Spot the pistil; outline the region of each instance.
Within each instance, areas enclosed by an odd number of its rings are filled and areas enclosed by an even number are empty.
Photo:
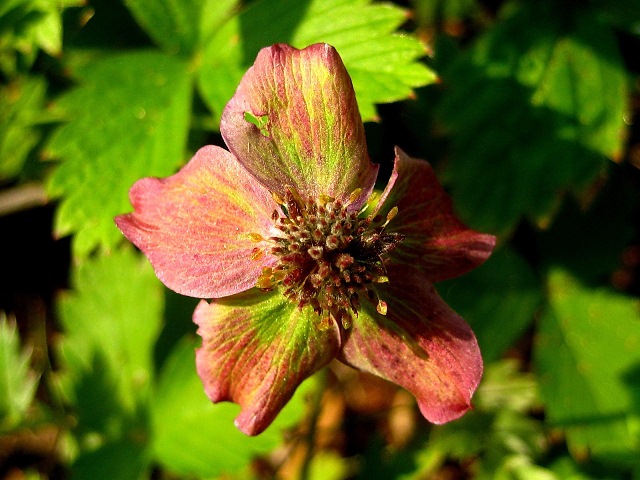
[[[379,216],[360,216],[360,212],[350,207],[360,195],[360,190],[354,191],[346,202],[323,195],[319,199],[303,198],[294,189],[288,189],[285,198],[273,193],[274,200],[281,206],[283,217],[276,210],[272,216],[279,234],[268,239],[271,244],[270,253],[278,258],[277,266],[264,268],[257,282],[257,287],[268,291],[280,285],[285,296],[302,308],[310,306],[318,316],[320,328],[329,328],[332,318],[340,323],[347,330],[361,307],[361,297],[373,303],[380,314],[386,314],[387,305],[376,293],[375,284],[388,282],[385,264],[386,256],[403,238],[402,234],[386,232],[385,228],[398,211],[395,206],[384,219]],[[256,248],[251,257],[258,261],[263,255],[263,250]],[[257,234],[256,241],[265,240]]]

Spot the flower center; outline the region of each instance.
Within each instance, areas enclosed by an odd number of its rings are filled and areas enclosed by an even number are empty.
[[[329,328],[331,318],[341,322],[344,329],[350,328],[353,314],[357,316],[362,297],[375,304],[379,313],[386,314],[387,305],[376,293],[375,284],[388,282],[385,265],[385,254],[394,248],[403,238],[402,234],[385,232],[385,227],[398,211],[395,206],[384,219],[379,216],[360,217],[360,212],[347,208],[360,196],[361,190],[353,192],[346,204],[325,195],[314,201],[310,198],[304,199],[294,190],[289,189],[284,199],[274,193],[274,200],[281,206],[284,216],[275,211],[272,217],[280,234],[269,239],[272,245],[269,251],[279,259],[275,267],[265,267],[257,282],[257,288],[269,290],[278,285],[282,286],[284,295],[301,308],[310,305],[319,317],[321,328]],[[261,249],[254,249],[255,259],[261,256]]]

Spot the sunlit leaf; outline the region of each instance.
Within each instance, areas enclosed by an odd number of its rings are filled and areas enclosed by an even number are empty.
[[[20,422],[33,399],[37,385],[37,378],[30,370],[30,353],[26,351],[21,351],[19,335],[15,322],[7,318],[4,312],[0,312],[0,432],[13,428]]]
[[[15,74],[24,64],[29,65],[35,60],[37,54],[40,49],[51,55],[59,55],[62,50],[62,10],[70,6],[81,4],[81,0],[4,0],[0,6],[0,70],[10,74]]]
[[[637,422],[640,411],[640,320],[638,300],[608,290],[586,287],[562,271],[553,271],[549,278],[550,304],[541,321],[535,349],[535,364],[540,375],[540,385],[549,424],[566,428],[569,445],[575,457],[582,460],[589,454],[600,459],[635,461],[640,457],[639,446],[631,428],[633,421]]]
[[[0,88],[0,181],[18,175],[27,157],[41,137],[41,132],[36,128],[38,122],[42,119],[46,87],[44,80],[37,77],[25,77],[20,80]]]
[[[445,95],[438,111],[443,122],[450,128],[453,144],[453,155],[447,171],[455,198],[463,216],[473,225],[495,231],[508,232],[522,216],[526,215],[541,221],[549,217],[561,191],[581,193],[604,168],[607,158],[620,159],[624,137],[627,91],[624,67],[613,32],[598,22],[588,9],[565,10],[559,2],[530,2],[479,38],[475,44],[443,71]]]
[[[513,345],[533,322],[536,310],[543,302],[542,286],[529,265],[515,252],[507,248],[501,248],[494,252],[488,261],[478,268],[458,278],[437,284],[438,290],[446,301],[470,324],[478,340],[484,360],[488,362],[499,359],[506,349]]]
[[[76,72],[80,85],[59,99],[57,107],[72,120],[56,132],[49,145],[48,155],[62,160],[50,179],[48,189],[51,196],[62,197],[55,219],[55,233],[60,236],[74,233],[73,250],[76,255],[84,256],[98,246],[112,247],[123,238],[113,222],[113,216],[131,210],[127,191],[137,179],[147,176],[166,176],[172,173],[183,159],[189,119],[191,91],[189,73],[186,64],[174,58],[155,52],[131,52],[106,57],[87,64]]]
[[[78,264],[74,271],[73,282],[74,290],[65,293],[59,300],[59,312],[63,329],[62,355],[66,370],[70,376],[72,388],[89,402],[99,403],[101,395],[95,395],[99,383],[105,391],[112,391],[109,395],[102,395],[104,406],[94,405],[105,410],[120,408],[124,411],[133,412],[138,404],[147,397],[153,375],[152,350],[159,331],[162,312],[162,289],[147,261],[128,248]],[[109,406],[109,399],[119,404]],[[82,382],[88,383],[86,390],[81,386]],[[78,403],[83,399],[75,398]]]
[[[331,43],[339,52],[352,78],[362,116],[365,121],[376,118],[374,104],[396,101],[411,96],[413,88],[435,82],[435,74],[416,60],[425,54],[425,50],[415,38],[393,32],[408,18],[403,10],[390,4],[378,3],[372,4],[370,0],[310,0],[306,2],[292,2],[285,0],[262,0],[251,4],[247,9],[231,18],[217,33],[205,47],[199,78],[199,86],[206,101],[218,120],[224,106],[233,94],[243,74],[252,63],[260,48],[276,43],[287,43],[299,48],[318,42]]]
[[[204,36],[205,38],[225,20],[230,12],[238,2],[238,0],[190,0],[186,1],[162,0],[127,0],[126,5],[138,21],[155,41],[170,53],[192,54]]]
[[[195,370],[195,352],[196,342],[189,340],[179,344],[167,361],[162,371],[158,389],[153,397],[152,409],[153,449],[157,461],[174,472],[210,478],[221,474],[242,471],[254,457],[272,450],[282,442],[282,430],[299,422],[305,410],[305,396],[316,386],[313,379],[306,381],[268,429],[257,437],[249,437],[240,432],[232,423],[239,412],[239,406],[229,403],[212,404],[205,394],[203,385]]]

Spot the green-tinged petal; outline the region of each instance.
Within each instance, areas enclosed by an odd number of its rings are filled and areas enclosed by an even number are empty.
[[[196,357],[197,368],[208,396],[214,402],[230,400],[241,405],[241,412],[235,420],[236,426],[243,432],[249,435],[259,434],[268,426],[291,397],[300,383],[329,362],[338,352],[341,342],[338,326],[333,322],[326,328],[319,328],[319,318],[310,308],[300,309],[295,304],[284,297],[279,290],[269,292],[253,289],[237,295],[209,303],[202,301],[194,311],[194,322],[199,325],[198,333],[202,338],[202,347],[198,349]]]
[[[389,267],[389,283],[378,291],[379,296],[387,303],[386,315],[379,314],[374,306],[366,301],[346,339],[339,359],[355,368],[372,373],[400,385],[412,393],[416,398],[421,412],[429,421],[439,424],[458,418],[471,408],[470,400],[481,378],[483,367],[481,355],[474,335],[467,323],[444,303],[430,283],[416,269]]]
[[[233,294],[253,287],[263,267],[274,262],[261,238],[269,237],[272,224],[270,217],[276,205],[268,192],[244,170],[230,153],[218,147],[208,146],[199,150],[190,162],[176,174],[165,179],[145,178],[135,183],[130,192],[130,198],[135,212],[115,217],[116,223],[125,236],[146,254],[153,266],[158,277],[167,286],[180,294],[203,298],[215,298]]]
[[[401,263],[418,267],[431,282],[440,281],[458,276],[478,266],[488,258],[493,250],[496,240],[494,236],[480,233],[470,229],[461,222],[454,213],[451,199],[440,185],[432,168],[427,161],[411,158],[396,146],[396,156],[394,170],[390,180],[378,204],[379,213],[386,216],[392,208],[397,207],[398,212],[389,223],[387,231],[401,233],[405,238],[390,255],[392,263]]]
[[[358,207],[368,195],[375,182],[378,167],[371,164],[367,154],[364,130],[350,78],[336,50],[327,44],[316,44],[301,50],[280,44],[261,49],[254,64],[244,76],[234,96],[224,110],[221,122],[221,132],[229,148],[246,168],[271,190],[284,194],[287,186],[295,187],[302,194],[316,198],[323,194],[344,200],[357,188],[362,188],[362,194],[354,206]]]

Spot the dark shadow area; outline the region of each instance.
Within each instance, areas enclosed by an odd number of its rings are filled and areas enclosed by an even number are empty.
[[[240,16],[241,37],[243,56],[243,64],[249,66],[253,63],[258,52],[262,48],[277,43],[290,43],[298,25],[305,17],[311,0],[293,2],[285,0],[274,0],[266,1],[262,0],[252,3]],[[261,35],[255,35],[258,31]]]

